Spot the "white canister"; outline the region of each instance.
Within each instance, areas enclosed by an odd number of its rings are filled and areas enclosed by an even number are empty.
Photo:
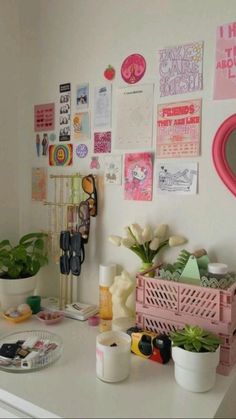
[[[108,331],[98,335],[96,341],[96,371],[97,377],[104,381],[109,382],[116,382],[121,381],[128,377],[130,370],[131,346],[131,337],[127,334],[123,332],[119,331]]]

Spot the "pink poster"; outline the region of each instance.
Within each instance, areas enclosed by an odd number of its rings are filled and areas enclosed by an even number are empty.
[[[159,69],[160,91],[160,97],[166,96],[180,94],[202,90],[203,86],[203,68],[203,42],[195,42],[179,46],[166,48],[159,50]]]
[[[225,99],[236,98],[236,22],[232,22],[234,23],[225,24],[217,27],[216,46],[216,56],[215,71],[214,94],[214,99]]]
[[[130,200],[151,201],[152,199],[153,168],[152,159],[152,153],[147,152],[145,153],[139,153],[125,154],[124,167],[124,179],[125,195],[125,199]]]
[[[160,105],[157,108],[157,128],[156,153],[158,158],[185,157],[200,156],[201,119],[201,99],[196,100],[191,100],[175,103]]]
[[[32,168],[32,200],[37,201],[42,201],[46,200],[47,194],[47,168]]]
[[[50,104],[45,104],[35,105],[34,108],[34,130],[35,132],[46,131],[51,131],[55,129],[55,104],[53,103],[48,103]]]
[[[107,132],[100,132],[94,133],[94,153],[110,153],[111,151],[111,132],[109,131]]]

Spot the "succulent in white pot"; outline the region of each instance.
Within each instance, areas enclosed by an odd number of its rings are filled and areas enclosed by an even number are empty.
[[[194,392],[204,392],[210,390],[214,386],[216,379],[216,369],[219,363],[220,357],[220,341],[219,337],[206,330],[203,329],[198,326],[185,325],[183,329],[171,332],[170,336],[172,343],[172,356],[174,363],[176,381],[179,385],[187,390]]]
[[[25,302],[27,297],[33,294],[36,288],[38,278],[37,274],[42,266],[46,264],[48,260],[45,240],[47,236],[45,233],[38,232],[34,233],[30,233],[21,237],[18,244],[14,246],[7,240],[0,241],[0,310],[5,310],[12,306],[14,306]]]

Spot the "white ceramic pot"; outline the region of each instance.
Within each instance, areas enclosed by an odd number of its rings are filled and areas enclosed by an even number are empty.
[[[17,279],[8,279],[0,278],[0,310],[6,310],[11,307],[16,306],[22,303],[26,302],[28,296],[34,295],[37,286],[37,282],[39,277],[38,274],[32,277]]]
[[[172,347],[172,357],[174,361],[175,367],[175,379],[179,385],[187,390],[194,392],[204,392],[210,390],[214,386],[216,379],[216,369],[219,363],[220,355],[220,347],[215,352],[211,352],[199,353],[187,351],[181,348],[177,347]]]

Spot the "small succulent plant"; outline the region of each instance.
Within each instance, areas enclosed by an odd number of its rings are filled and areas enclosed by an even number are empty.
[[[220,345],[221,341],[219,337],[206,330],[205,330],[198,326],[185,325],[184,329],[174,331],[170,333],[170,337],[172,341],[172,346],[180,347],[188,351],[193,352],[215,352]]]

